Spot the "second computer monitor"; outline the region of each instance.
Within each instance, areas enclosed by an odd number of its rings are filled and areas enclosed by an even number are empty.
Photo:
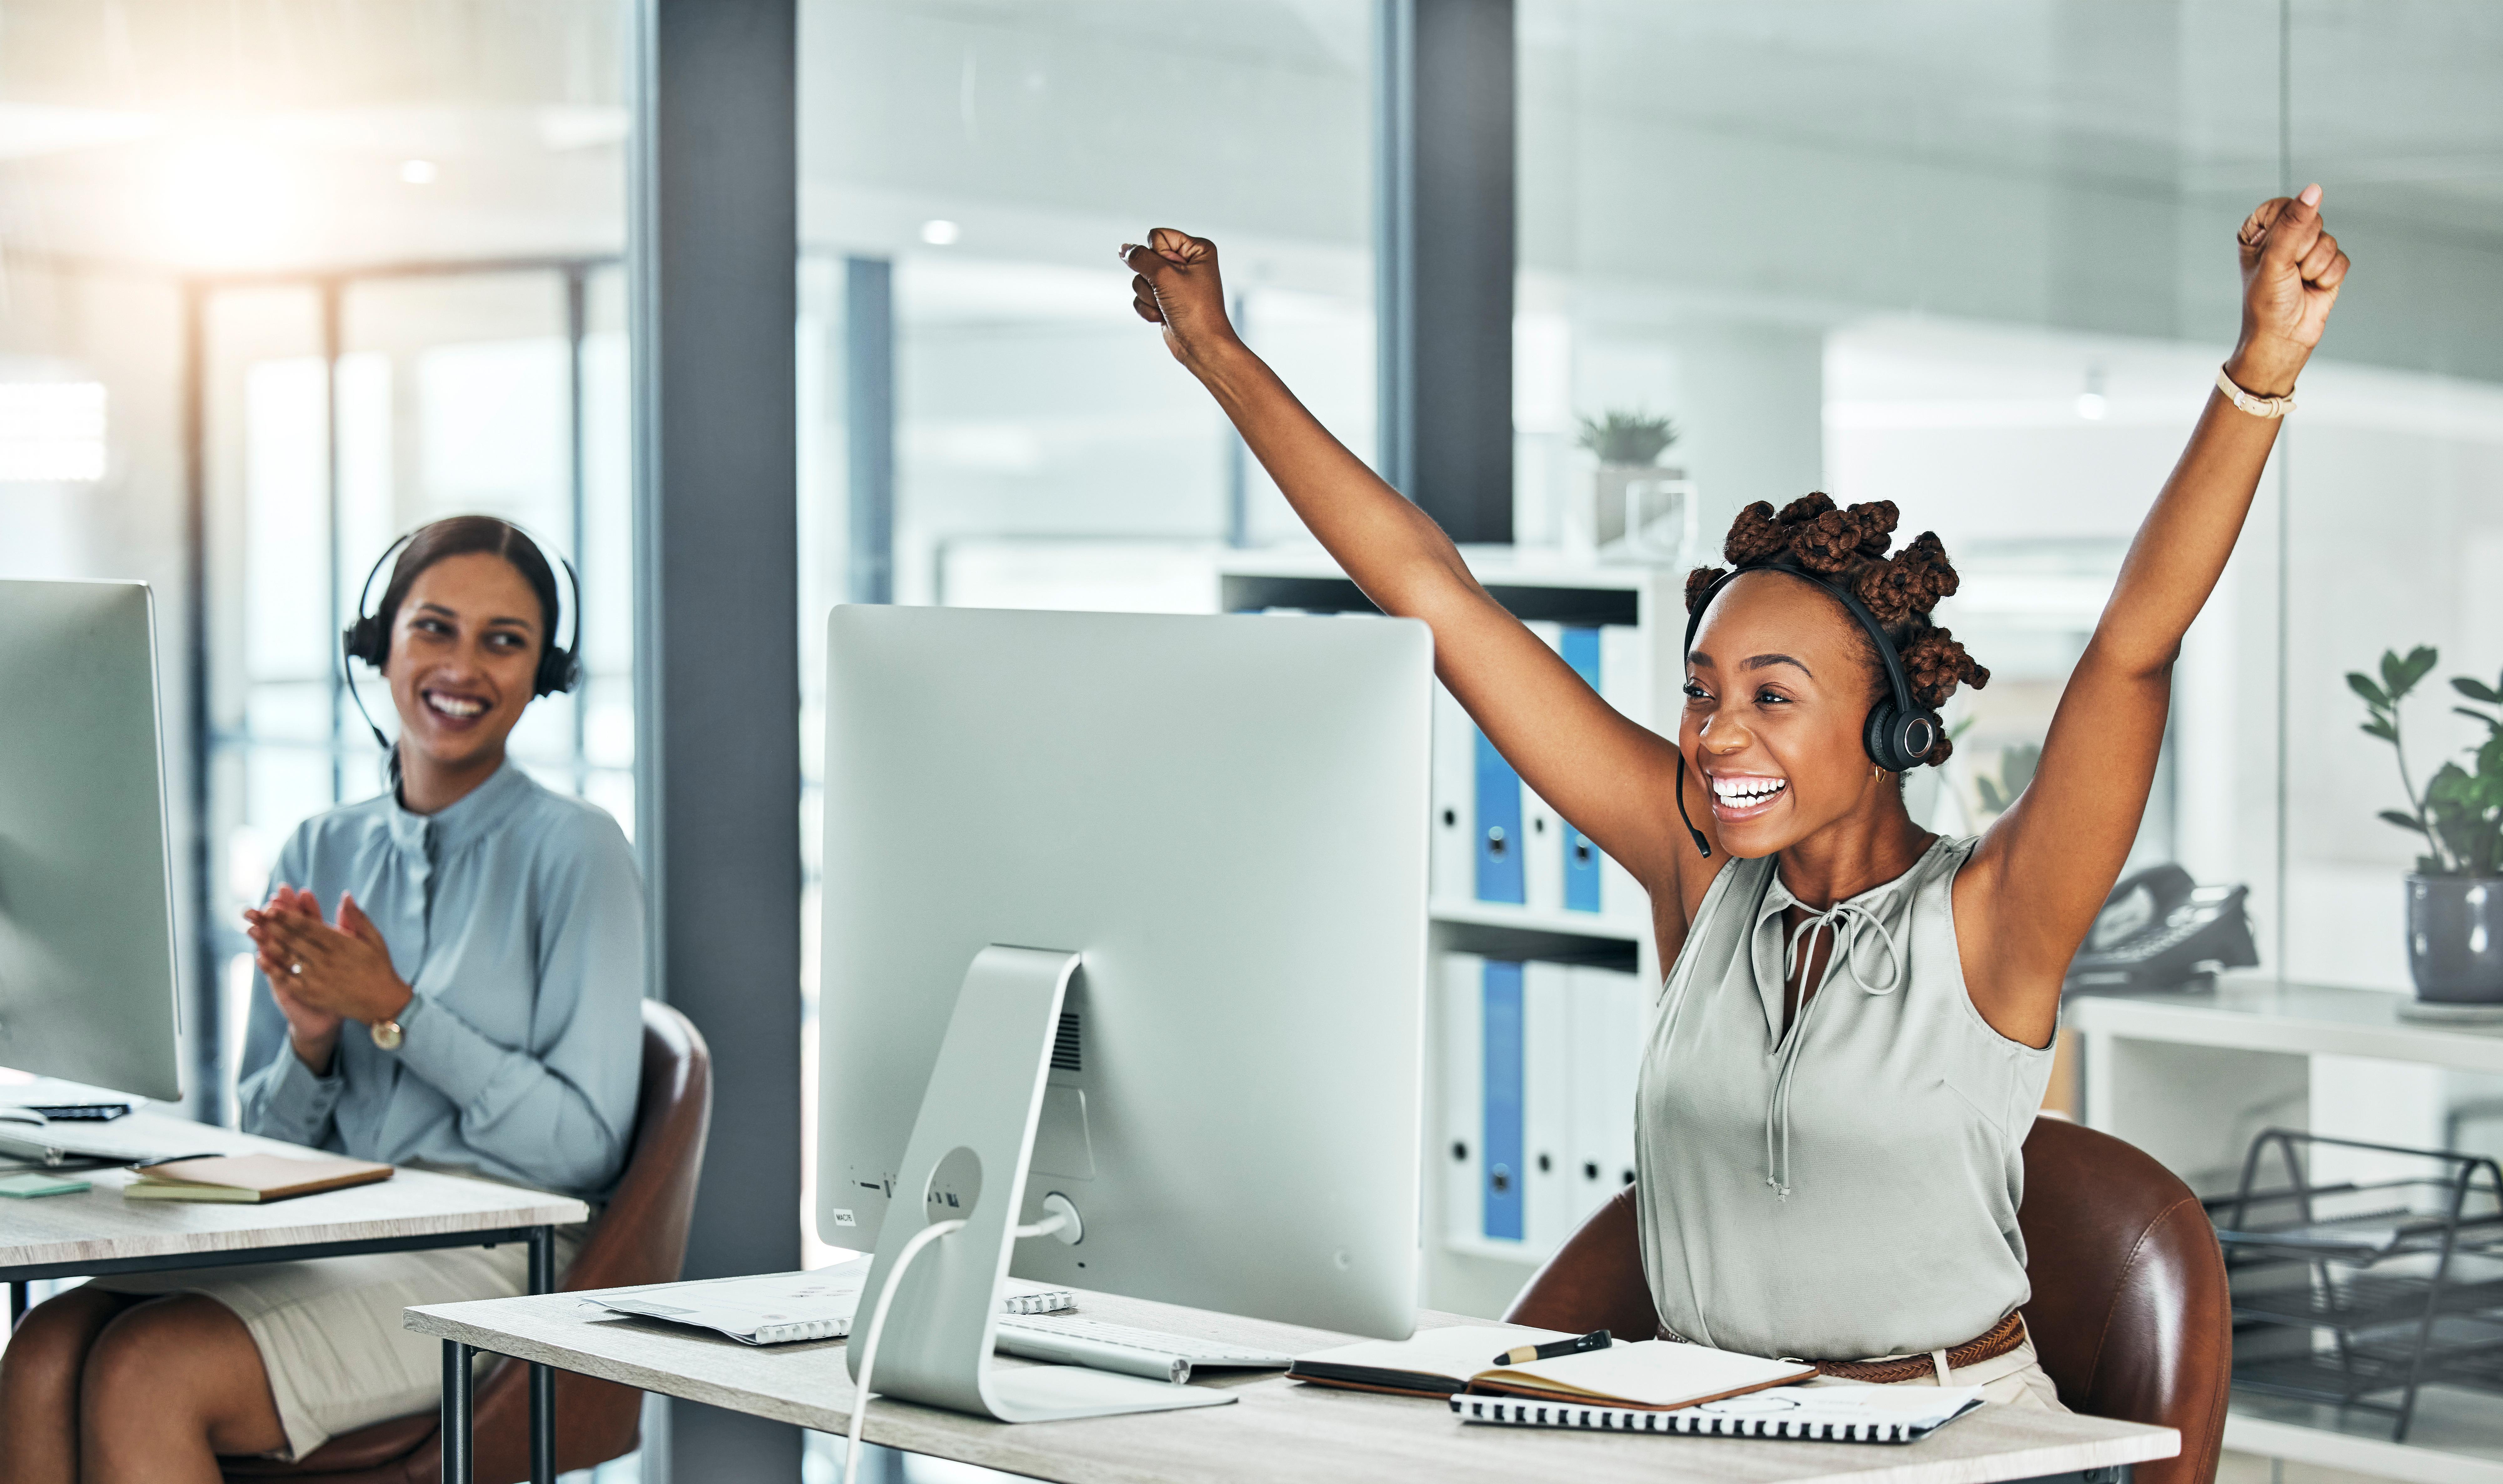
[[[1161,616],[845,606],[829,619],[817,1225],[829,1243],[873,1248],[960,984],[974,955],[992,943],[1083,953],[1059,1028],[1020,1220],[1037,1221],[1048,1192],[1068,1193],[1084,1221],[1083,1242],[1024,1241],[1012,1268],[1022,1276],[1350,1331],[1405,1336],[1417,1298],[1421,1010],[1424,974],[1431,643],[1423,625],[1390,619]]]
[[[167,1101],[181,1096],[174,933],[151,594],[138,582],[0,580],[0,1065]]]

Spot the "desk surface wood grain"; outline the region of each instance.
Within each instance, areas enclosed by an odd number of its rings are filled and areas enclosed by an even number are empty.
[[[588,1208],[578,1199],[455,1175],[404,1169],[380,1183],[268,1203],[202,1203],[126,1200],[120,1191],[134,1176],[124,1169],[69,1172],[93,1186],[80,1194],[0,1200],[0,1278],[11,1269],[153,1259],[174,1260],[211,1253],[386,1239],[539,1225],[566,1225],[588,1220]],[[295,1155],[314,1153],[290,1144],[141,1110],[87,1130],[116,1144],[178,1155],[196,1153]],[[69,1124],[59,1137],[76,1144],[82,1125]]]
[[[1647,1436],[1462,1425],[1443,1402],[1311,1387],[1273,1374],[1218,1373],[1204,1383],[1234,1393],[1238,1404],[1169,1413],[1011,1426],[882,1398],[870,1408],[867,1437],[881,1444],[1041,1479],[1144,1484],[1177,1481],[1434,1481],[1438,1484],[1514,1484],[1528,1478],[1571,1478],[1578,1483],[1792,1484],[1796,1481],[1849,1480],[1856,1484],[1982,1484],[2171,1457],[2179,1449],[2175,1432],[2096,1418],[1986,1407],[1916,1444],[1897,1446]],[[653,1391],[838,1433],[848,1430],[853,1397],[841,1340],[758,1348],[691,1329],[608,1314],[566,1294],[410,1308],[408,1329]],[[1079,1313],[1103,1320],[1300,1354],[1348,1341],[1347,1335],[1085,1292]],[[1426,1312],[1421,1327],[1479,1322]]]

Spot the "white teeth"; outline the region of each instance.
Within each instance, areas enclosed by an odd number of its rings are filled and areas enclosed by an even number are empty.
[[[1716,797],[1725,804],[1739,807],[1751,806],[1768,800],[1787,786],[1786,780],[1773,778],[1714,778],[1711,783]]]
[[[483,712],[486,708],[482,703],[464,698],[456,698],[430,693],[426,698],[429,705],[435,709],[449,716],[460,718],[473,717]]]

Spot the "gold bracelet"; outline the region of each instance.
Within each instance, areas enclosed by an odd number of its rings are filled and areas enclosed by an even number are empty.
[[[2291,393],[2277,397],[2260,397],[2248,392],[2234,381],[2221,365],[2216,378],[2216,389],[2242,411],[2260,418],[2280,418],[2296,407]]]

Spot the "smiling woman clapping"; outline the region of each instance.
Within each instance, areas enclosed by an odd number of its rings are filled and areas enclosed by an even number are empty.
[[[614,819],[591,804],[548,791],[507,759],[506,740],[532,699],[572,686],[574,654],[556,640],[560,592],[548,560],[519,529],[487,516],[436,521],[407,537],[375,612],[346,634],[347,653],[386,676],[401,726],[386,794],[308,819],[282,851],[266,905],[246,915],[263,984],[252,1010],[238,1098],[246,1130],[363,1158],[468,1172],[601,1202],[619,1178],[635,1113],[644,959],[642,890],[631,849]],[[100,1279],[32,1312],[0,1358],[0,1482],[81,1478],[218,1479],[216,1454],[306,1455],[332,1434],[438,1404],[439,1347],[400,1329],[405,1305],[515,1294],[525,1290],[525,1250],[513,1245]],[[580,1246],[579,1227],[558,1233],[561,1268]]]

